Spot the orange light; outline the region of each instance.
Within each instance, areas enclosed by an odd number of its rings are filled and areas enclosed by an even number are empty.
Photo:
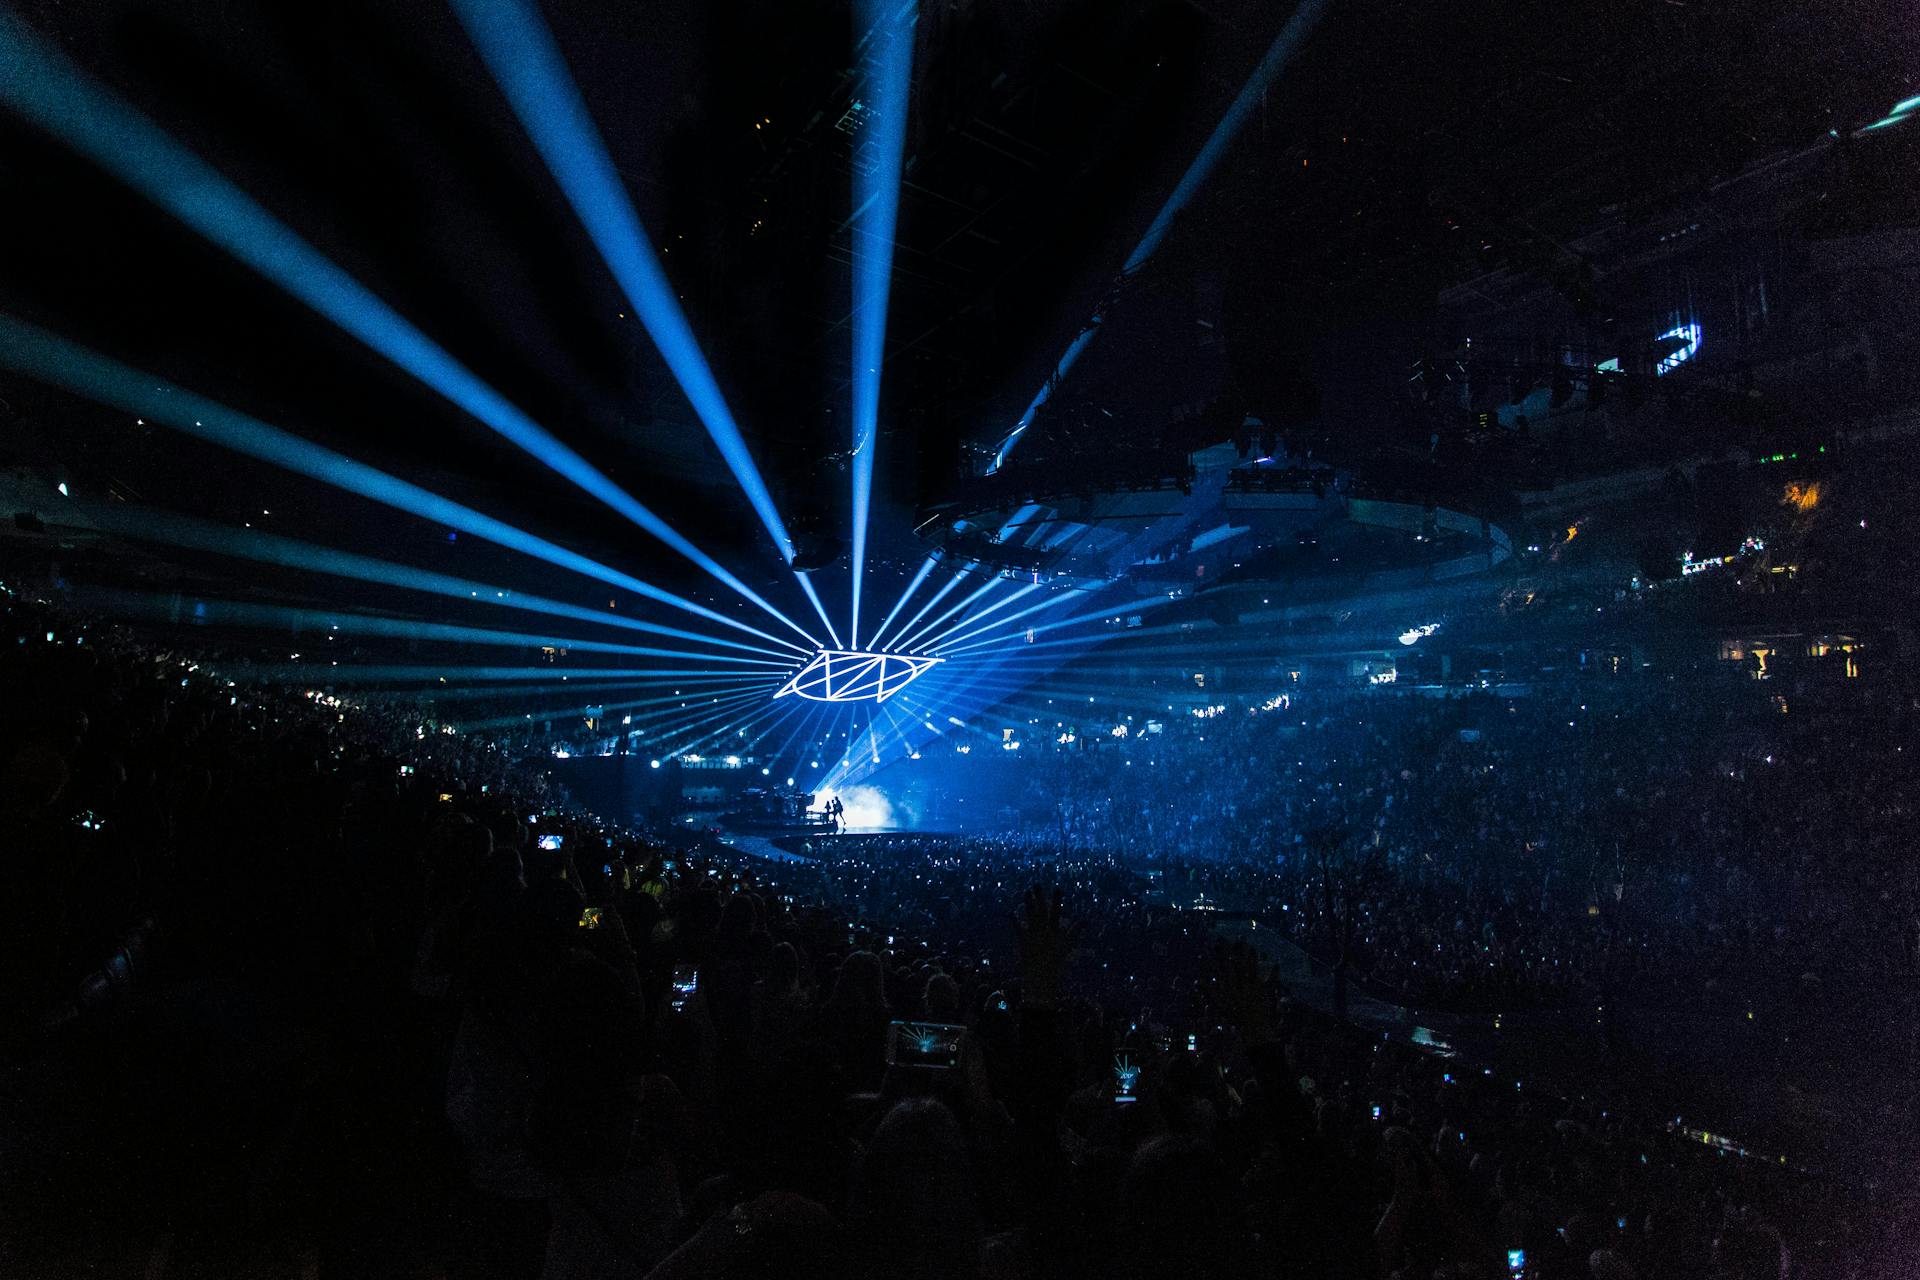
[[[1822,496],[1822,486],[1817,482],[1797,482],[1789,482],[1784,488],[1781,504],[1803,514],[1814,510],[1818,505]]]

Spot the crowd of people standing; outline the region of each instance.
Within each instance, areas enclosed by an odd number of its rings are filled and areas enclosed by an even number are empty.
[[[1730,1157],[1606,1104],[1526,1090],[1348,1025],[1293,998],[1247,947],[1223,945],[1198,914],[1165,908],[1188,893],[1300,904],[1299,938],[1314,946],[1309,896],[1273,876],[1309,857],[1250,802],[1226,817],[1249,840],[1239,861],[1178,840],[1100,850],[1100,818],[1061,839],[840,837],[813,863],[763,863],[708,840],[617,825],[575,811],[512,752],[321,692],[240,687],[186,654],[140,645],[15,596],[6,603],[0,677],[13,717],[6,736],[4,942],[5,1270],[20,1275],[650,1276],[1155,1277],[1220,1274],[1540,1277],[1878,1275],[1900,1247],[1898,1197]],[[1343,859],[1373,848],[1410,894],[1460,891],[1417,873],[1444,834],[1423,835],[1417,789],[1384,774],[1346,810]],[[1372,981],[1389,982],[1407,920],[1428,914],[1369,887],[1357,934]],[[1446,828],[1531,839],[1536,827],[1472,802],[1471,762],[1438,753],[1465,788]],[[1497,914],[1463,918],[1470,933],[1511,927]],[[1334,832],[1342,813],[1322,802],[1311,830]]]

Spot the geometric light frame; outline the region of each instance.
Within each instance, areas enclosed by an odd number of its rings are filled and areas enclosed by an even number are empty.
[[[884,702],[942,660],[938,658],[888,653],[828,649],[820,651],[776,692],[775,698],[795,695],[811,701],[837,703],[863,701]]]

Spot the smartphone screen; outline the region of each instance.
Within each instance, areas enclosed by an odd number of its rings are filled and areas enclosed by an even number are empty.
[[[924,1022],[894,1021],[889,1028],[887,1064],[950,1071],[959,1064],[967,1029],[962,1025]]]
[[[697,967],[692,965],[678,965],[673,970],[670,982],[669,1007],[675,1012],[684,1012],[691,998],[698,989],[699,971]]]
[[[597,929],[601,927],[604,908],[597,906],[589,906],[584,908],[577,923],[579,927],[589,929]]]
[[[543,834],[537,839],[538,849],[549,851],[558,850],[563,847],[564,839],[560,834]]]
[[[1130,1054],[1120,1053],[1113,1057],[1113,1101],[1118,1105],[1128,1105],[1138,1100],[1137,1087],[1141,1069],[1134,1062]]]

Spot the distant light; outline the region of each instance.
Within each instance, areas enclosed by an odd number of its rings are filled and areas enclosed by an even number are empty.
[[[1412,628],[1399,634],[1398,639],[1402,645],[1411,646],[1417,643],[1421,639],[1435,633],[1440,628],[1438,623],[1430,623]]]
[[[659,769],[661,766],[661,761],[657,759],[650,760],[650,768],[655,769]]]
[[[1697,323],[1687,323],[1659,335],[1661,339],[1685,339],[1685,344],[1660,360],[1655,369],[1656,376],[1664,375],[1694,357],[1702,344],[1702,329]]]
[[[57,490],[61,496],[70,496],[68,487],[66,483],[62,482],[57,485]]]

